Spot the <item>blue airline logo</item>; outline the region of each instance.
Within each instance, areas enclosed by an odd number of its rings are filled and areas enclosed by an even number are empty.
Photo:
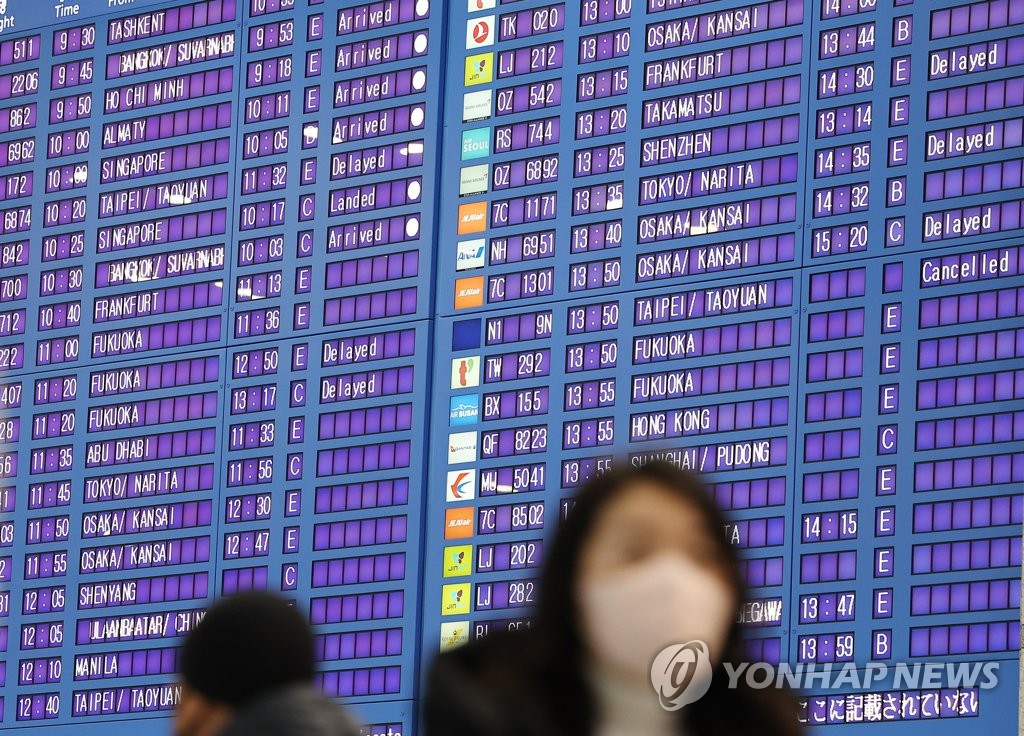
[[[462,141],[461,156],[462,160],[468,160],[485,157],[490,154],[490,128],[479,128],[464,131],[462,135]]]
[[[451,397],[450,406],[449,422],[451,426],[460,426],[474,424],[478,422],[480,410],[480,396],[475,395],[460,395]]]

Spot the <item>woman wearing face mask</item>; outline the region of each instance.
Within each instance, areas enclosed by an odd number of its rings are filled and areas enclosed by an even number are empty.
[[[795,701],[779,690],[746,688],[742,677],[732,690],[722,662],[745,662],[736,617],[743,590],[735,553],[724,534],[724,519],[696,477],[659,461],[639,468],[625,467],[599,476],[578,492],[575,507],[547,549],[538,609],[531,629],[491,635],[437,657],[428,678],[423,716],[428,736],[608,736],[731,735],[786,736],[799,733]]]

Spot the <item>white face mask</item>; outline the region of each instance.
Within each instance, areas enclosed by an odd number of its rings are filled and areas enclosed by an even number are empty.
[[[726,639],[734,618],[736,602],[727,584],[713,573],[681,553],[662,553],[612,573],[596,577],[580,585],[578,598],[585,639],[596,656],[621,670],[646,679],[649,675],[651,663],[661,650],[670,645],[699,640],[707,644],[713,663],[721,660]]]

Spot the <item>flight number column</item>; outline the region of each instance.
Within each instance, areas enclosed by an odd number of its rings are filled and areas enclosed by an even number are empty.
[[[0,654],[6,653],[10,645],[12,584],[15,578],[15,566],[21,560],[10,552],[15,543],[17,524],[14,518],[18,507],[16,478],[19,457],[26,452],[21,446],[23,434],[21,430],[24,415],[21,411],[24,382],[19,380],[0,381],[0,405],[4,415],[0,422],[0,434],[3,438],[0,443],[0,512],[5,517],[0,526],[0,599]],[[0,682],[7,683],[7,661],[0,661]],[[0,722],[4,716],[4,705],[0,702]],[[15,623],[13,630],[18,631]]]
[[[43,191],[41,166],[42,144],[31,132],[44,120],[40,90],[46,90],[46,67],[40,63],[43,40],[41,33],[0,41],[0,165],[4,166],[0,190],[0,226],[4,235],[0,247],[0,299],[4,303],[0,318],[0,369],[7,371],[23,369],[26,365],[26,334],[29,330],[29,307],[24,302],[30,294],[30,274],[26,271],[33,259],[32,237],[38,238],[42,211],[33,212],[34,196]]]
[[[3,311],[1,328],[5,336],[0,345],[0,370],[5,374],[23,369],[26,364],[26,340],[28,306],[16,304],[27,298],[32,277],[33,247],[31,196],[37,179],[42,146],[33,132],[39,121],[38,90],[41,76],[42,36],[38,33],[0,40],[0,163],[4,170],[0,207],[0,225],[4,234],[0,241],[0,288],[15,308]],[[21,602],[15,592],[12,612],[12,592],[22,589],[17,582],[23,559],[10,553],[18,526],[15,515],[27,506],[21,480],[27,475],[28,433],[32,415],[26,411],[25,381],[6,376],[0,386],[0,405],[3,415],[0,425],[0,507],[5,519],[0,525],[0,620],[0,652],[7,652],[21,632],[18,617]],[[32,703],[33,695],[15,696],[0,701],[0,719],[12,720],[18,703],[22,703],[22,711],[45,716],[46,695],[40,696],[41,703]],[[0,666],[0,683],[8,684],[8,664],[5,660]]]

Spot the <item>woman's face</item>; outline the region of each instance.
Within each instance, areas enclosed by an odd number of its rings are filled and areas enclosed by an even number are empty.
[[[579,583],[618,571],[661,553],[680,553],[714,574],[731,587],[732,581],[727,561],[722,554],[720,542],[710,535],[724,534],[724,530],[708,529],[699,509],[653,481],[635,481],[610,501],[598,515],[581,551],[578,575]]]
[[[582,636],[596,659],[637,681],[645,681],[657,656],[675,645],[700,642],[707,659],[705,673],[711,673],[709,662],[720,662],[738,603],[738,594],[720,538],[725,530],[709,528],[699,508],[656,482],[635,481],[623,489],[599,512],[581,550],[575,590]]]

